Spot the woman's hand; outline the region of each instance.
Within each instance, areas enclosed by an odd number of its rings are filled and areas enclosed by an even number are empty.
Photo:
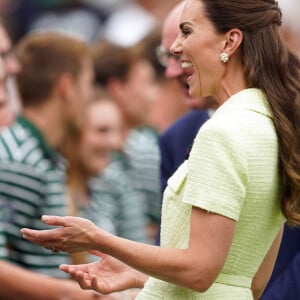
[[[72,280],[66,280],[69,281],[66,285],[66,287],[65,291],[59,298],[53,297],[53,299],[68,300],[83,300],[81,299],[88,300],[115,300],[116,298],[112,295],[104,295],[99,293],[95,291],[89,291],[81,289],[79,285],[75,282]],[[30,298],[24,297],[27,299],[32,299]]]
[[[78,265],[61,265],[60,269],[65,272],[70,274],[80,285],[82,289],[92,289],[103,294],[107,294],[132,288],[142,288],[148,276],[132,268],[118,260],[108,255],[95,251],[91,251],[89,252],[100,257],[99,261],[93,263]]]
[[[103,238],[109,234],[99,228],[87,219],[76,217],[43,216],[42,220],[45,224],[53,226],[59,226],[61,227],[49,230],[33,230],[26,228],[21,229],[24,238],[25,238],[32,242],[42,246],[54,252],[61,251],[72,253],[73,252],[88,251],[86,250],[96,249],[96,245],[94,245],[95,236],[103,234]]]
[[[53,226],[59,226],[58,228],[47,230],[34,230],[26,228],[21,229],[24,238],[30,241],[53,251],[75,252],[86,251],[92,249],[99,249],[99,243],[95,245],[95,235],[98,241],[106,238],[109,234],[97,227],[90,221],[84,218],[72,217],[43,216],[42,220],[45,224]],[[102,253],[98,251],[88,251],[91,253],[100,257],[99,261],[94,263],[78,265],[61,265],[60,269],[65,272],[70,274],[78,282],[82,289],[92,289],[102,294],[109,294],[133,288],[142,288],[148,276],[132,268],[113,257]],[[118,294],[112,294],[111,297],[115,298]]]

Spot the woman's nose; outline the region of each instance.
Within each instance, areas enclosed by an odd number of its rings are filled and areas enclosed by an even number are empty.
[[[174,55],[179,56],[181,55],[182,49],[181,43],[179,35],[178,35],[174,42],[173,43],[170,48],[170,52]]]

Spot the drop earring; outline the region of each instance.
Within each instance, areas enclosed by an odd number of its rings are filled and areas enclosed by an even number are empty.
[[[226,52],[222,52],[220,55],[220,61],[225,62],[223,63],[227,63],[229,61],[229,57],[227,53]]]

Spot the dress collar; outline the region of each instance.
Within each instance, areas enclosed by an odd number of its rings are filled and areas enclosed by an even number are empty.
[[[254,88],[250,88],[241,91],[233,95],[218,108],[214,114],[213,117],[218,115],[236,110],[244,109],[251,110],[264,115],[268,117],[272,118],[272,114],[270,106],[268,102],[264,93],[260,89]]]

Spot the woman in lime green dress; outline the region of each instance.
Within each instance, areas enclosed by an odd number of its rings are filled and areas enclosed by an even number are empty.
[[[220,106],[213,116],[200,130],[195,140],[189,157],[169,180],[164,195],[162,213],[161,246],[152,246],[121,239],[107,233],[85,219],[52,216],[42,218],[45,223],[62,227],[46,231],[22,230],[24,237],[49,249],[71,252],[93,249],[102,252],[100,261],[93,264],[77,266],[61,266],[61,269],[71,274],[83,288],[90,288],[106,293],[131,287],[143,287],[136,300],[165,299],[247,300],[259,298],[271,274],[281,239],[282,226],[285,220],[292,224],[300,224],[299,205],[300,178],[299,174],[300,152],[299,138],[300,110],[300,62],[286,47],[280,37],[281,11],[274,0],[188,0],[182,14],[179,34],[171,49],[174,55],[180,56],[182,66],[186,71],[190,96],[214,96]]]

